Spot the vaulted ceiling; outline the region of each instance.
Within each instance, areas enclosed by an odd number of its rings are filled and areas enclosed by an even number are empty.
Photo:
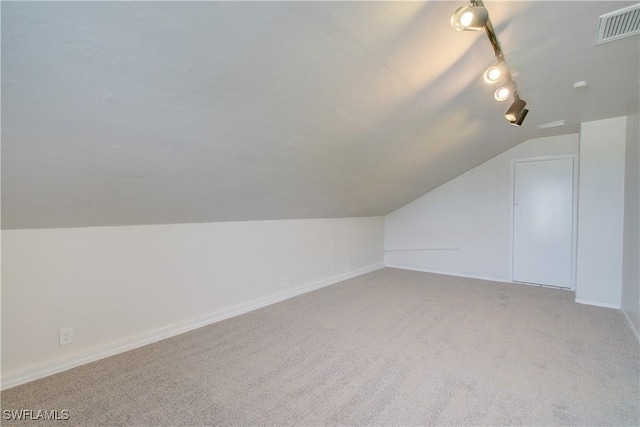
[[[578,131],[579,122],[625,115],[639,97],[639,36],[594,46],[598,16],[635,2],[485,2],[503,49],[530,112],[521,128],[509,125],[502,116],[509,104],[493,101],[493,88],[485,84],[480,75],[495,59],[485,32],[454,32],[448,24],[452,10],[467,2],[2,2],[2,228],[35,228],[384,215],[528,138]],[[535,125],[565,119],[567,126],[540,132]],[[574,92],[573,82],[587,80],[588,88]]]

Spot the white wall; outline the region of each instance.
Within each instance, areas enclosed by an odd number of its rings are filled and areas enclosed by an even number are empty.
[[[171,335],[270,303],[304,291],[326,285],[383,266],[383,217],[364,218],[234,222],[198,224],[31,230],[6,230],[2,232],[2,370],[4,388]],[[58,346],[58,329],[73,326],[76,342],[66,346]],[[282,276],[289,276],[290,287],[282,288]]]
[[[621,306],[638,335],[640,330],[640,172],[640,108],[637,102],[634,111],[627,117],[625,163],[625,197],[622,282],[621,297]]]
[[[580,137],[580,169],[577,276],[576,301],[592,304],[620,308],[621,293],[623,246],[624,185],[626,117],[619,117],[611,119],[582,123]]]
[[[392,266],[507,281],[511,280],[510,274],[511,256],[511,170],[512,160],[537,157],[578,153],[578,134],[567,135],[529,140],[511,149],[428,193],[385,217],[385,263]]]

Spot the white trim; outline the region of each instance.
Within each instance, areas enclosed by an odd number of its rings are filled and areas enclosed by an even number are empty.
[[[588,305],[615,309],[619,309],[622,307],[618,304],[603,303],[581,299],[575,299],[576,303]]]
[[[99,348],[65,358],[59,359],[36,366],[2,375],[1,382],[1,389],[3,390],[64,371],[120,353],[131,350],[196,329],[208,325],[258,309],[325,287],[371,272],[384,268],[384,263],[380,263],[298,287],[294,288],[211,313],[205,316],[164,327],[106,345]]]
[[[386,267],[391,268],[429,273],[445,275],[454,277],[458,277],[475,279],[496,282],[505,283],[515,285],[521,285],[537,287],[567,291],[573,292],[572,289],[553,286],[536,284],[523,282],[516,282],[494,277],[481,276],[456,273],[423,269],[394,265],[386,263]]]
[[[451,276],[484,280],[489,281],[500,282],[514,284],[519,284],[508,280],[500,278],[483,276],[462,274],[443,271],[432,270],[428,269],[422,269],[409,267],[390,264],[386,263],[386,267],[399,269],[406,270],[422,272],[438,274]]]
[[[457,251],[461,249],[459,248],[414,248],[410,249],[385,249],[384,251],[385,253],[392,252],[405,252],[426,251]]]
[[[628,314],[627,313],[624,309],[621,309],[622,312],[628,323],[638,342],[639,344],[640,342],[640,334],[631,320]]]

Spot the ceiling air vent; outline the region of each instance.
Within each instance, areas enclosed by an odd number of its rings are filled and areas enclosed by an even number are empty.
[[[600,16],[599,20],[597,36],[595,44],[599,44],[638,34],[640,34],[640,3]]]

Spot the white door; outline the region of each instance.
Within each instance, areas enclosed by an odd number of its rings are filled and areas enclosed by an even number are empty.
[[[573,220],[573,158],[516,162],[514,166],[514,214],[513,237],[513,281],[569,288],[572,288]]]

